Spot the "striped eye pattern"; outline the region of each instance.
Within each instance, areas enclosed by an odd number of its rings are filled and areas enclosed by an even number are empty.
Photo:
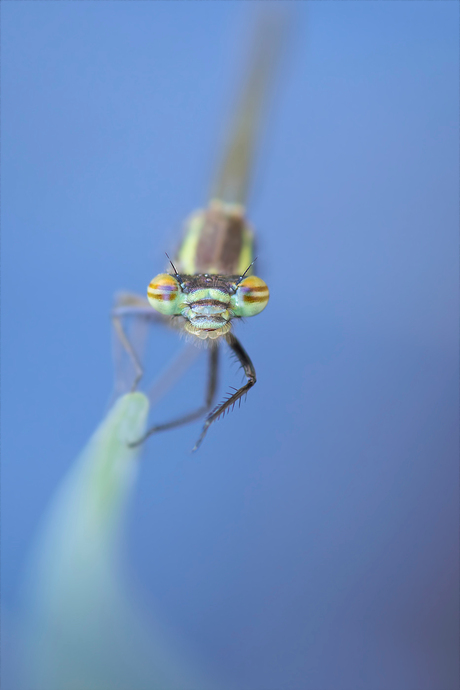
[[[267,305],[269,298],[269,291],[265,282],[261,279],[255,276],[249,276],[241,281],[238,285],[236,293],[232,300],[232,308],[235,316],[246,317],[253,316],[261,312]]]
[[[147,290],[147,297],[150,304],[157,311],[165,315],[173,315],[181,312],[178,308],[181,294],[181,289],[179,283],[175,277],[169,274],[162,273],[156,276],[150,283]]]

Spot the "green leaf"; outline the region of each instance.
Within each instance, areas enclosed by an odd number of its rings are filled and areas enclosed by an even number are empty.
[[[131,393],[119,399],[94,434],[57,492],[40,533],[28,572],[26,592],[27,602],[24,667],[28,673],[24,683],[27,690],[163,690],[201,689],[210,685],[195,671],[191,671],[192,663],[184,663],[165,641],[165,636],[142,619],[123,581],[121,563],[121,547],[128,500],[131,496],[138,468],[138,447],[129,447],[128,442],[139,438],[144,433],[148,411],[148,400],[142,393]]]

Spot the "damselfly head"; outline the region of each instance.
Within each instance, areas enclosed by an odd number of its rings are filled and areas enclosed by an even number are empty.
[[[264,281],[255,276],[226,276],[203,274],[188,276],[174,275],[163,273],[155,277],[148,286],[147,295],[149,302],[154,309],[166,316],[183,316],[182,327],[190,334],[202,340],[219,338],[229,332],[233,318],[254,316],[262,311],[268,303],[269,295],[268,288]]]

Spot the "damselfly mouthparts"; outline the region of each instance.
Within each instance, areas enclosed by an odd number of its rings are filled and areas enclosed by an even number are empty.
[[[112,312],[114,327],[122,345],[132,360],[136,370],[133,390],[143,376],[143,368],[122,324],[122,317],[132,315],[156,321],[185,332],[191,339],[206,346],[209,360],[208,380],[204,404],[190,413],[166,423],[154,426],[135,444],[140,443],[152,434],[188,423],[207,413],[202,432],[194,448],[198,448],[205,436],[210,425],[242,398],[256,382],[256,373],[250,358],[232,331],[232,322],[243,317],[253,316],[261,312],[268,303],[269,291],[265,281],[251,274],[254,261],[254,233],[244,217],[250,167],[261,111],[275,58],[279,48],[283,23],[277,18],[270,16],[259,22],[252,59],[224,158],[208,207],[193,214],[186,223],[185,232],[177,252],[170,263],[168,272],[157,275],[148,285],[147,299],[130,293],[121,295]],[[246,383],[236,390],[223,402],[212,409],[216,391],[220,345],[224,340],[239,360],[246,377]]]

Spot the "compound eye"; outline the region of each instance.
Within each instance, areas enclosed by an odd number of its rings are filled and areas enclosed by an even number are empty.
[[[150,304],[157,311],[165,315],[173,315],[179,313],[178,305],[181,292],[179,283],[175,277],[169,274],[158,274],[150,283],[147,290],[147,297]]]
[[[235,297],[233,298],[234,302],[233,310],[236,316],[246,317],[253,316],[261,312],[267,305],[269,298],[269,291],[265,282],[261,279],[255,276],[249,276],[239,283]]]

